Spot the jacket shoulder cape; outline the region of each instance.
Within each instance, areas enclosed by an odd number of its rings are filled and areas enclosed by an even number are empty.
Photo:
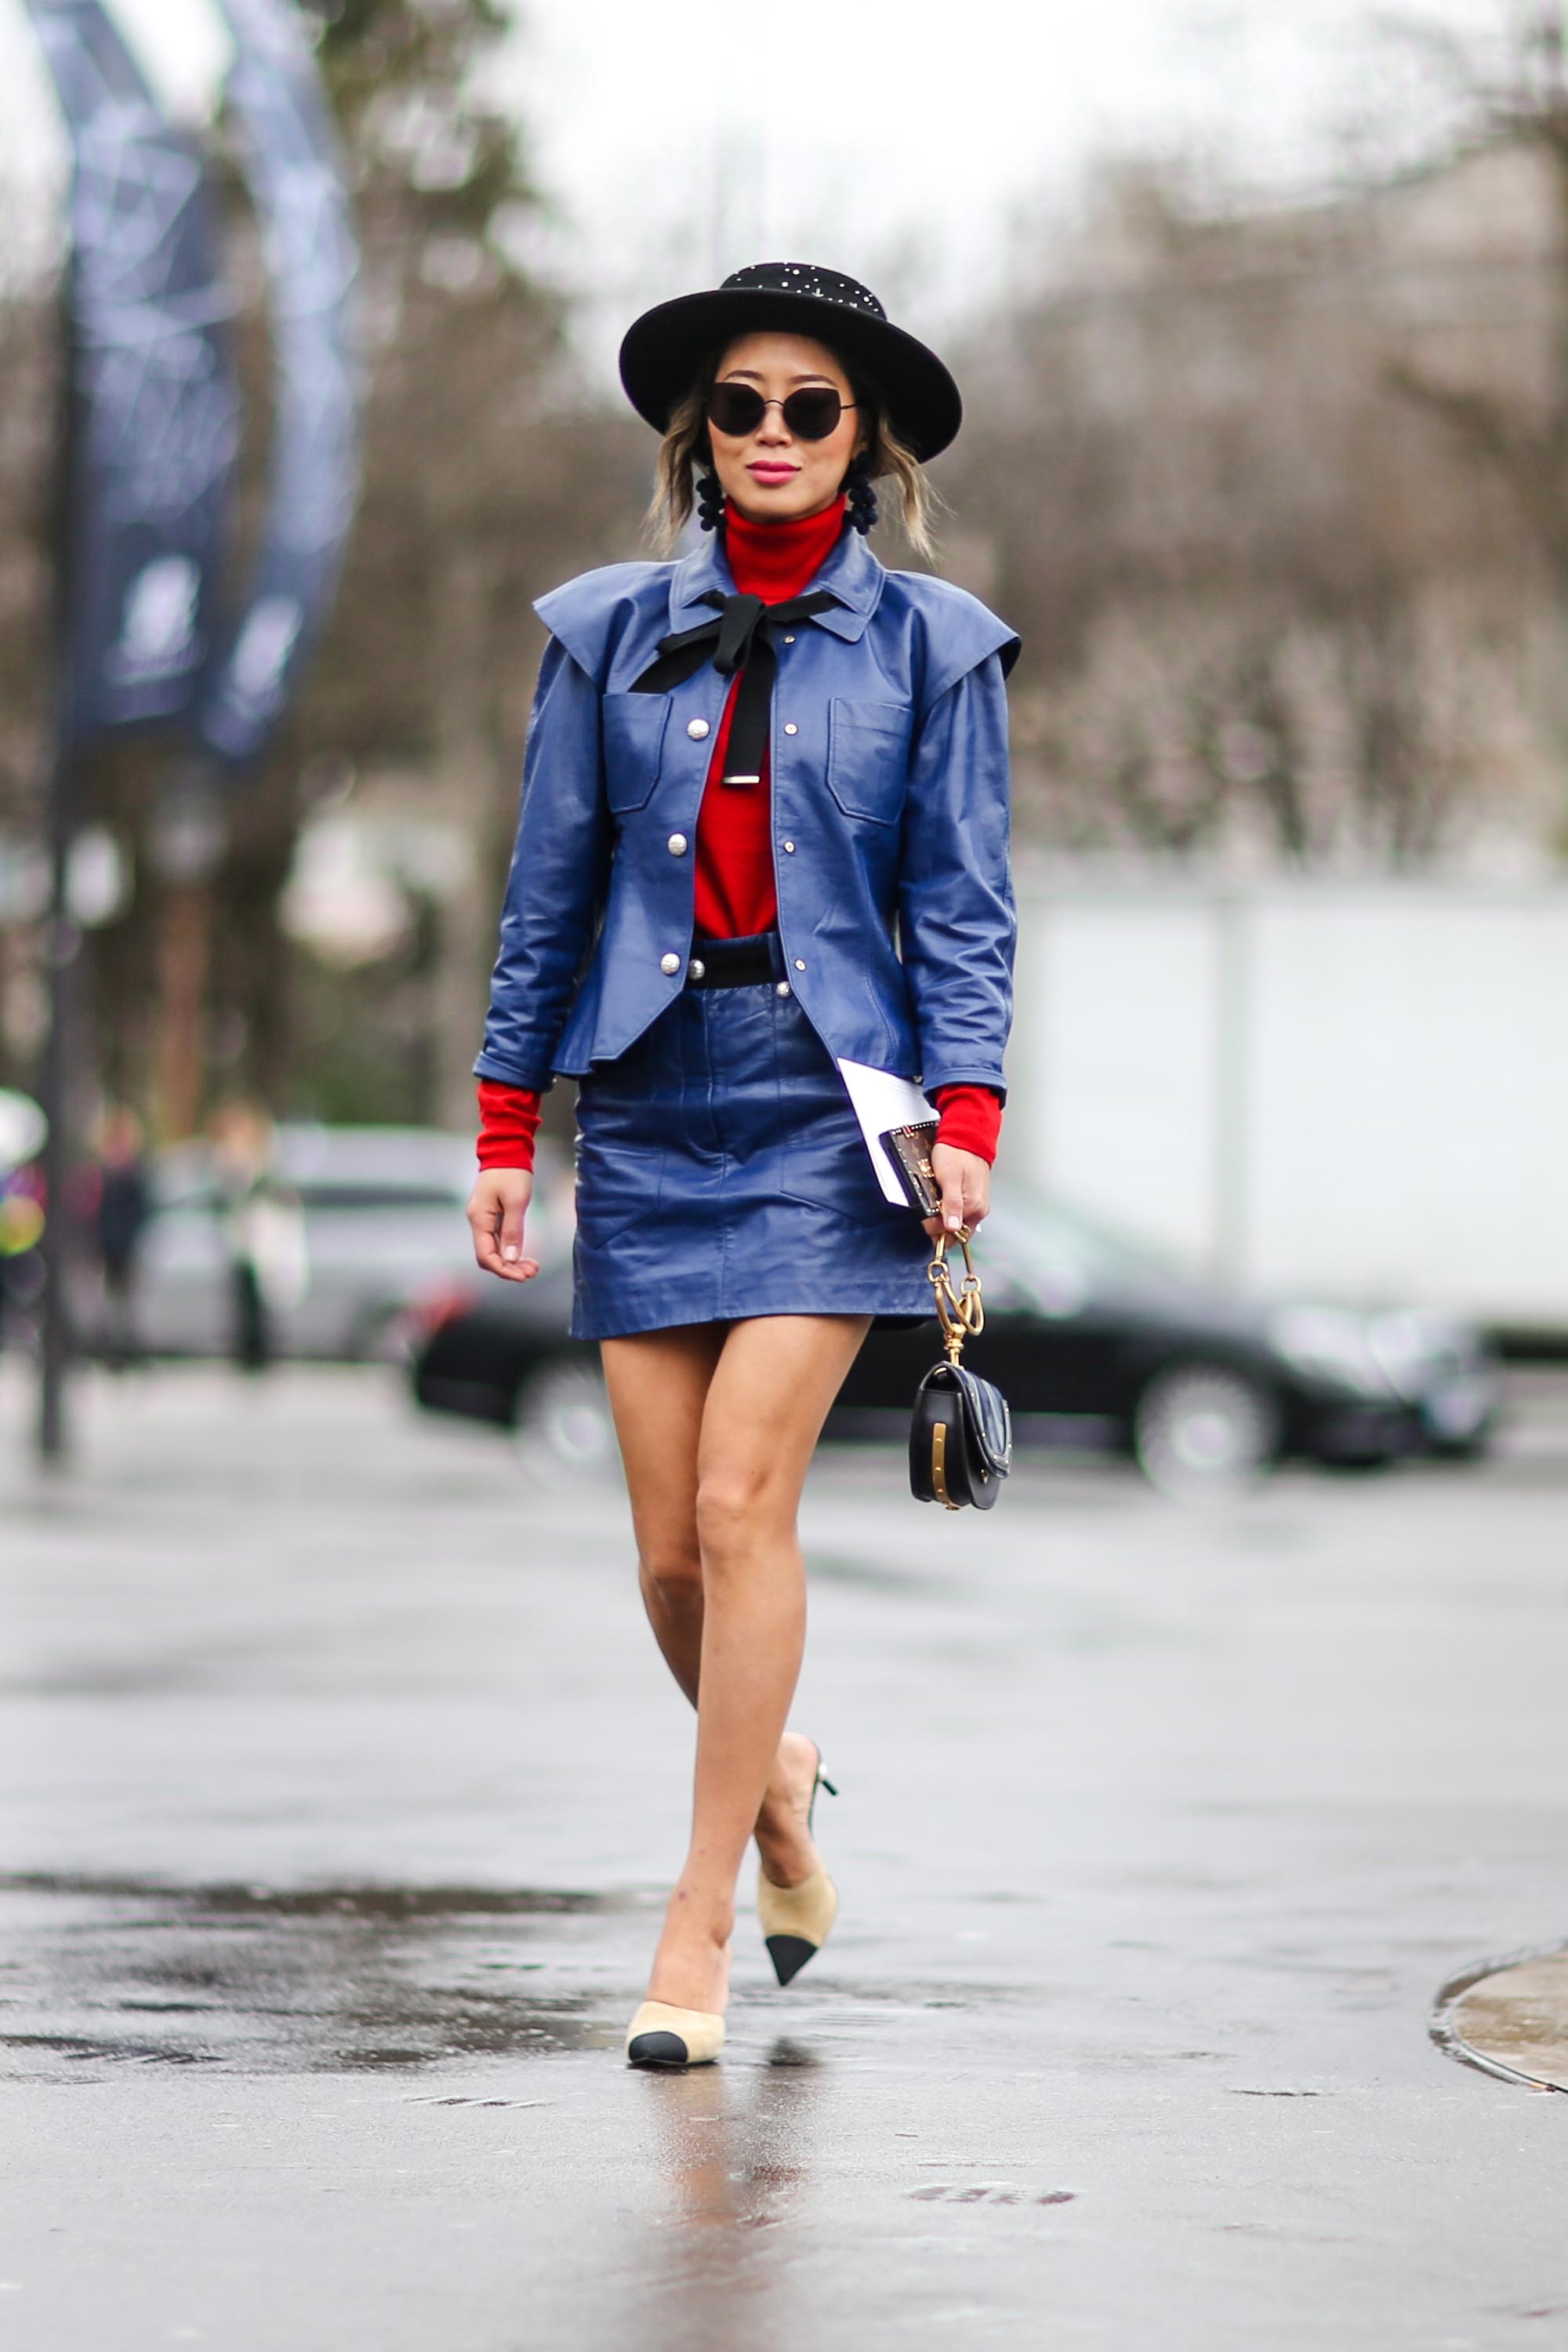
[[[1000,657],[1003,677],[1009,676],[1021,649],[1021,638],[974,595],[939,576],[889,570],[883,599],[883,608],[902,604],[914,625],[921,659],[921,705],[928,709],[959,681],[994,654]]]
[[[1021,646],[1017,635],[969,592],[933,575],[888,570],[870,625],[879,634],[891,626],[910,638],[914,698],[922,713],[993,654],[999,656],[1004,677],[1010,673]],[[534,610],[574,661],[603,692],[624,639],[633,630],[644,638],[642,659],[652,659],[647,633],[662,634],[669,627],[668,610],[675,562],[617,562],[582,573],[535,601]]]
[[[616,653],[627,628],[642,626],[668,610],[670,583],[676,566],[670,562],[623,562],[585,572],[534,601],[534,610],[558,642],[602,691]]]

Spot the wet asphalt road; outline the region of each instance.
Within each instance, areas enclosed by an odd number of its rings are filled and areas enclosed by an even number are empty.
[[[410,1417],[379,1374],[294,1374],[251,1391],[217,1374],[174,1372],[93,1394],[80,1472],[48,1496],[20,1463],[21,1397],[0,1383],[5,1881],[0,1884],[0,2334],[14,2352],[849,2352],[849,2347],[1445,2349],[1568,2342],[1568,2105],[1458,2067],[1426,2038],[1432,1994],[1461,1963],[1567,1933],[1568,1452],[1543,1441],[1491,1467],[1343,1482],[1293,1475],[1230,1513],[1194,1516],[1102,1469],[1029,1468],[993,1519],[949,1518],[904,1500],[897,1458],[837,1454],[818,1465],[804,1519],[814,1573],[812,1651],[796,1720],[821,1739],[844,1795],[818,1817],[846,1907],[828,1952],[782,1994],[745,1913],[723,2066],[674,2079],[628,2075],[616,2056],[681,1841],[689,1725],[639,1621],[622,1500],[613,1487],[542,1498],[500,1440]]]

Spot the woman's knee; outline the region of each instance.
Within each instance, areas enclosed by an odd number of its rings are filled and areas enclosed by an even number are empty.
[[[696,1507],[697,1529],[701,1559],[710,1567],[724,1565],[781,1532],[781,1503],[765,1476],[733,1471],[718,1471],[703,1476],[699,1483]]]
[[[668,1607],[690,1607],[700,1603],[702,1594],[702,1559],[695,1542],[662,1544],[643,1548],[638,1559],[642,1584]]]

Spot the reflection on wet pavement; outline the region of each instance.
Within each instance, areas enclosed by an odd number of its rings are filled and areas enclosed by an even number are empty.
[[[635,2309],[627,2308],[624,2341],[679,2342],[690,2352],[730,2352],[740,2342],[751,2352],[797,2352],[809,2329],[793,2275],[793,2222],[799,2221],[811,2186],[805,2154],[821,2137],[816,2110],[823,2076],[812,2051],[801,2042],[782,2036],[766,2048],[762,2064],[742,2073],[709,2067],[685,2074],[635,2078],[663,2189],[661,2202],[643,2237]]]
[[[246,2074],[419,2068],[460,2056],[528,2055],[613,2044],[616,2033],[588,2013],[598,2002],[586,1992],[548,1993],[479,1979],[541,1971],[563,1958],[573,1920],[631,1907],[630,1898],[559,1890],[361,1885],[281,1889],[237,1884],[179,1886],[121,1878],[32,1874],[0,1877],[0,1912],[6,1958],[0,1969],[0,2048],[13,2054],[9,2073],[35,2077],[87,2062],[202,2065]]]

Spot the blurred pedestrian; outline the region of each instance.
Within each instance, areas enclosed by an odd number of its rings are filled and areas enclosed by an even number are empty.
[[[135,1316],[136,1276],[141,1244],[153,1213],[152,1191],[142,1124],[134,1112],[121,1106],[105,1113],[98,1135],[92,1223],[103,1301],[103,1351],[110,1368],[122,1370],[139,1360],[141,1351]]]
[[[706,541],[679,562],[623,563],[580,577],[541,600],[548,640],[531,727],[520,821],[482,1055],[480,1170],[468,1209],[479,1265],[513,1282],[538,1271],[522,1249],[541,1095],[559,1071],[580,1078],[574,1336],[599,1341],[632,1501],[646,1605],[666,1663],[699,1714],[692,1839],[626,2049],[634,2065],[704,2063],[722,2047],[737,1871],[752,1835],[762,1855],[757,1907],[779,1981],[787,1982],[823,1943],[838,1901],[812,1835],[820,1752],[785,1725],[803,1654],[805,1582],[795,1528],[799,1493],[825,1416],[875,1317],[928,1314],[927,1239],[981,1221],[999,1126],[1013,943],[1005,682],[1018,640],[974,598],[928,574],[887,571],[868,548],[879,480],[892,483],[910,545],[930,553],[925,461],[953,440],[962,405],[948,369],[855,280],[804,264],[765,264],[645,313],[622,343],[621,377],[635,409],[662,435],[654,520],[669,549],[697,507]],[[923,1079],[942,1115],[932,1157],[942,1212],[927,1223],[883,1198],[837,1061]]]
[[[253,1104],[233,1099],[219,1106],[209,1123],[215,1180],[229,1263],[231,1359],[239,1369],[256,1374],[269,1369],[277,1353],[278,1312],[297,1302],[305,1281],[303,1221],[298,1202],[273,1168],[273,1129],[269,1115]]]
[[[30,1324],[42,1287],[41,1240],[45,1224],[43,1172],[40,1163],[31,1162],[0,1174],[0,1351],[8,1344],[30,1345],[35,1336]]]
[[[10,1342],[33,1339],[26,1324],[40,1293],[42,1274],[39,1248],[45,1223],[43,1171],[37,1156],[48,1125],[39,1106],[28,1096],[0,1088],[0,1352]]]

